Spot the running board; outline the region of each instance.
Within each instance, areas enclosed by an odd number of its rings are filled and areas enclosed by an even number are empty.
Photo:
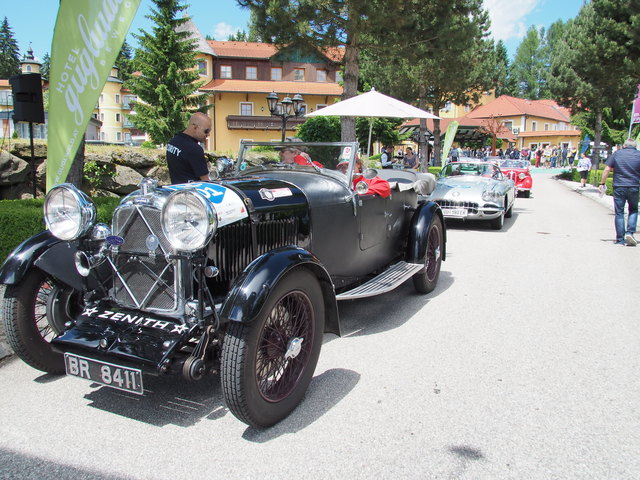
[[[349,291],[344,292],[336,296],[336,300],[349,300],[374,296],[388,292],[396,288],[419,271],[424,268],[424,264],[418,264],[408,263],[401,261],[374,278],[359,286]]]

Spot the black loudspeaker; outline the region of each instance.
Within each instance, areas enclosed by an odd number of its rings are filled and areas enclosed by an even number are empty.
[[[11,76],[9,79],[12,89],[14,109],[13,119],[15,123],[20,121],[38,123],[44,123],[44,114],[42,90],[41,76],[38,72]]]

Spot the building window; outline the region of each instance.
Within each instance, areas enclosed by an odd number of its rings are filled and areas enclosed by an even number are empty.
[[[231,79],[232,77],[232,67],[229,65],[222,65],[220,68],[220,78],[225,79]]]
[[[100,134],[100,138],[102,141],[106,141],[106,134],[105,132],[101,132]]]
[[[342,72],[338,71],[336,73],[336,82],[338,83],[343,81],[343,77]]]
[[[531,126],[531,130],[533,131],[537,131],[537,123],[536,121],[532,121]]]
[[[247,66],[246,69],[246,79],[249,80],[257,80],[257,67],[255,66]]]
[[[240,105],[240,115],[245,116],[252,116],[253,114],[253,103],[245,102],[241,102]]]
[[[122,136],[121,132],[116,132],[116,139],[117,141],[121,141],[122,140]]]
[[[550,130],[550,125],[549,123],[545,123],[544,126],[544,130],[546,131]]]
[[[198,60],[197,65],[199,73],[199,75],[204,76],[208,75],[207,74],[207,65],[206,61],[201,59],[202,60]]]
[[[100,121],[103,122],[104,122],[104,113],[100,113]]]
[[[446,102],[443,109],[441,110],[444,112],[450,112],[452,108],[452,102],[448,101],[449,102]]]
[[[271,80],[273,81],[277,81],[282,80],[282,68],[278,67],[272,67],[271,70]]]
[[[326,82],[327,80],[327,71],[325,70],[317,70],[317,81],[320,82]]]
[[[316,104],[316,110],[319,110],[327,106],[326,104]]]
[[[104,94],[100,94],[99,100],[99,104],[103,104],[104,102]]]
[[[121,115],[120,113],[116,113],[115,116],[116,122],[121,122]]]
[[[120,104],[120,96],[119,94],[115,94],[115,100],[116,104]]]
[[[29,72],[33,71],[32,70],[32,69],[31,65],[27,65],[26,67],[26,71]]]
[[[511,131],[513,130],[513,122],[511,121],[506,121],[504,122],[503,123],[504,127]]]
[[[295,68],[294,71],[294,81],[305,81],[305,69],[301,68]]]
[[[465,104],[464,109],[465,112],[469,112],[471,108],[470,104]]]

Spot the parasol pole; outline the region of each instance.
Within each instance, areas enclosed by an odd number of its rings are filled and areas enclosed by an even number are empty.
[[[367,149],[367,165],[368,163],[368,162],[370,154],[370,149],[371,143],[372,131],[373,117],[370,117],[370,125],[368,138]]]

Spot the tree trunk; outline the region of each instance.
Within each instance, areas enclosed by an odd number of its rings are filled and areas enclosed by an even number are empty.
[[[595,172],[599,169],[600,153],[600,145],[602,133],[602,108],[598,107],[595,111],[596,115],[595,117],[594,142],[593,155]],[[594,186],[598,185],[599,180],[594,174],[593,181]]]
[[[433,120],[434,124],[433,135],[433,143],[434,141],[433,150],[433,166],[442,166],[441,151],[441,140],[440,119],[438,118]],[[439,109],[435,110],[437,116],[439,113]]]
[[[418,148],[420,167],[420,172],[428,172],[429,153],[429,149],[427,137],[426,119],[422,118],[420,120]],[[418,108],[425,110],[426,108],[426,102],[425,98],[426,92],[426,88],[423,86],[420,87],[420,95],[418,101]]]
[[[84,137],[81,141],[67,176],[66,182],[72,184],[78,188],[78,189],[82,189],[83,175],[83,171],[85,155],[85,142]]]
[[[342,101],[357,95],[357,86],[359,74],[358,54],[359,48],[357,47],[358,37],[358,32],[348,34],[352,38],[349,38],[345,47],[345,52],[344,89]],[[354,117],[342,117],[341,122],[341,141],[356,141],[356,122]]]

